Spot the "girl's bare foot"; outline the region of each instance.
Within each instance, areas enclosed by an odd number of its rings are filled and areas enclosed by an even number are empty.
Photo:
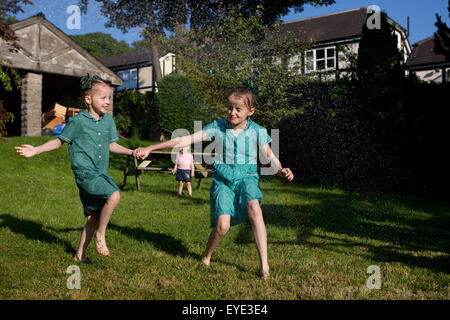
[[[74,257],[74,260],[77,262],[81,262],[89,264],[90,262],[90,260],[86,257],[78,253],[76,253]]]
[[[202,256],[201,259],[201,261],[204,265],[209,266],[210,264],[210,258],[208,258],[204,256]]]
[[[106,256],[110,256],[110,253],[106,245],[105,239],[104,235],[101,235],[98,233],[97,232],[94,238],[95,242],[96,250],[100,255]]]
[[[268,267],[260,270],[260,275],[261,279],[265,281],[266,280],[268,280],[270,276],[269,269]]]

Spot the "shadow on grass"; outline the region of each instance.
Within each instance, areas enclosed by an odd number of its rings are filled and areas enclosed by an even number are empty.
[[[194,204],[198,204],[200,205],[205,204],[209,204],[209,199],[199,198],[198,194],[200,191],[193,187],[192,193],[192,197],[188,197],[188,192],[185,185],[184,189],[183,187],[183,192],[181,197],[178,196],[176,181],[174,183],[173,190],[163,189],[156,189],[158,190],[143,187],[141,182],[141,193],[144,195],[153,194],[159,196],[166,195],[170,197],[172,201],[185,201],[185,205]],[[127,191],[132,190],[134,191],[138,189],[134,188],[129,188],[127,182],[127,189],[124,189],[123,186],[124,185],[120,186],[121,190],[126,192]],[[209,188],[207,192],[209,193]]]
[[[120,226],[109,222],[108,229],[117,231],[130,238],[140,241],[145,241],[151,243],[154,247],[171,255],[176,256],[186,257],[190,256],[195,258],[197,255],[190,253],[181,240],[175,238],[171,236],[161,233],[157,233],[146,230],[142,228],[129,227],[125,226]]]
[[[449,234],[450,216],[447,206],[433,204],[412,198],[392,197],[379,197],[346,193],[326,192],[326,190],[305,190],[300,187],[294,191],[289,189],[299,198],[307,200],[304,205],[282,204],[263,204],[262,208],[266,225],[272,224],[279,227],[294,228],[297,234],[298,242],[306,245],[340,253],[358,255],[380,262],[398,262],[408,266],[430,269],[439,272],[450,273],[450,238]],[[237,240],[248,241],[249,237],[244,234],[252,232],[249,225],[240,230]],[[367,250],[361,252],[361,246]]]
[[[157,249],[165,252],[173,256],[179,256],[185,258],[191,258],[195,260],[200,264],[201,255],[189,251],[182,241],[171,236],[161,233],[157,233],[146,230],[142,228],[131,227],[121,226],[114,224],[110,223],[108,226],[109,229],[117,231],[130,238],[140,241],[145,241],[150,243]],[[234,267],[242,272],[247,272],[248,270],[237,264],[227,262],[219,259],[214,262],[219,262]],[[205,240],[205,246],[206,244],[206,239]]]
[[[65,252],[69,254],[74,255],[76,251],[71,244],[53,235],[49,232],[45,230],[42,224],[29,220],[17,218],[9,214],[2,214],[0,217],[0,227],[6,227],[10,229],[12,233],[20,234],[24,235],[27,240],[35,240],[59,246],[63,246]]]

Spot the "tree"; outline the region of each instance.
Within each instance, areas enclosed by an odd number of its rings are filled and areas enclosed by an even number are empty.
[[[108,27],[116,26],[125,33],[129,28],[142,27],[142,35],[149,45],[152,53],[152,62],[154,69],[156,82],[161,81],[162,77],[159,59],[159,43],[164,36],[164,23],[166,18],[170,15],[169,11],[175,7],[170,5],[171,1],[157,0],[133,1],[119,0],[115,1],[105,0],[94,0],[102,4],[102,14],[108,17],[110,21],[105,25]],[[87,9],[87,5],[89,0],[80,0],[84,13]]]
[[[23,12],[22,5],[27,4],[32,5],[33,3],[28,0],[0,0],[0,40],[7,42],[10,46],[12,50],[16,50],[19,48],[16,42],[17,38],[13,30],[8,25],[13,19],[7,15],[11,14],[15,14],[19,12]],[[20,76],[16,70],[9,68],[3,68],[1,64],[1,56],[0,59],[0,84],[4,87],[6,91],[12,91],[12,81],[15,85],[19,89],[21,82]],[[0,137],[6,135],[6,123],[13,120],[14,115],[3,108],[2,102],[0,99]]]
[[[384,147],[386,153],[398,153],[397,145],[403,130],[403,109],[402,96],[406,79],[405,74],[405,67],[403,63],[403,57],[397,46],[397,37],[394,32],[394,26],[388,22],[386,13],[381,12],[381,27],[378,29],[369,29],[365,24],[363,27],[358,53],[355,78],[358,82],[361,93],[366,101],[364,113],[366,113],[367,120],[372,122],[379,131],[379,144]]]
[[[437,21],[435,25],[438,29],[436,33],[434,33],[434,45],[435,43],[434,49],[435,53],[439,54],[443,54],[445,56],[446,60],[450,60],[450,28],[445,24],[447,23],[442,22],[442,18],[437,14],[436,15]],[[448,9],[449,13],[449,18],[450,16],[450,0],[449,1]]]
[[[228,12],[218,14],[216,24],[202,27],[199,31],[188,30],[180,41],[174,36],[170,37],[165,44],[171,50],[183,52],[182,70],[217,108],[217,113],[223,115],[226,109],[226,97],[232,88],[242,84],[243,80],[250,80],[259,87],[256,119],[262,124],[275,128],[283,116],[295,111],[293,106],[289,104],[288,91],[294,84],[303,81],[303,77],[299,71],[300,67],[300,59],[296,61],[291,59],[299,55],[305,48],[292,36],[281,35],[277,26],[270,27],[265,25],[262,20],[262,10],[256,15],[247,18],[242,16],[239,12]],[[197,46],[192,46],[192,39],[196,40]],[[176,46],[182,43],[181,47]]]
[[[261,8],[264,8],[262,15],[262,22],[267,25],[271,25],[279,21],[279,19],[289,13],[290,9],[294,9],[295,12],[302,12],[305,4],[310,4],[316,6],[330,5],[336,2],[333,0],[287,0],[283,1],[275,0],[227,0],[225,1],[219,1],[215,3],[218,5],[222,5],[227,10],[234,10],[238,9],[242,15],[246,17],[256,15]]]
[[[133,49],[124,41],[118,41],[109,34],[98,32],[95,33],[90,33],[82,35],[76,35],[70,36],[76,43],[86,50],[92,55],[97,58],[118,54],[130,51]]]

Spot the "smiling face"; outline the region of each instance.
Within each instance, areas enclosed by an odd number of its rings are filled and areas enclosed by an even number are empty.
[[[244,124],[249,116],[253,115],[256,109],[252,107],[248,107],[246,102],[246,98],[238,95],[233,94],[228,97],[227,117],[232,128],[238,127]]]
[[[85,102],[89,109],[89,113],[95,113],[92,115],[96,115],[100,116],[108,112],[112,99],[112,94],[113,92],[111,87],[104,83],[99,83],[94,85],[94,87],[87,92],[84,98]]]

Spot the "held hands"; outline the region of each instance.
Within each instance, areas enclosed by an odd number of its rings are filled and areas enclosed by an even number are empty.
[[[134,150],[134,154],[135,158],[139,159],[143,159],[147,158],[151,151],[149,148],[142,148],[142,147]]]
[[[290,182],[294,179],[294,175],[290,169],[288,168],[282,168],[284,169],[280,170],[278,174],[289,181]]]
[[[139,159],[139,158],[137,154],[137,150],[139,149],[136,149],[132,150],[131,157],[132,155],[135,159]]]
[[[22,145],[19,147],[14,147],[17,153],[26,158],[29,158],[34,156],[37,155],[37,152],[35,147],[31,145]]]

